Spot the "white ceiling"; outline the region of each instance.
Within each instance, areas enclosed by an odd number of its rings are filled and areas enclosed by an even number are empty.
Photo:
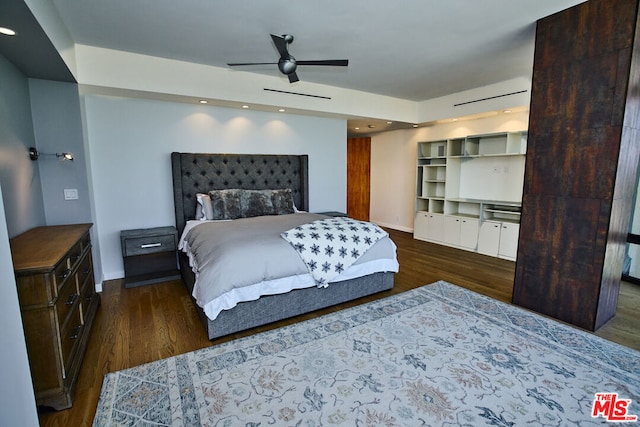
[[[220,1],[208,0],[52,0],[75,43],[223,67],[229,62],[262,62],[277,61],[278,56],[269,34],[291,34],[296,37],[289,51],[298,59],[350,59],[349,67],[298,67],[298,75],[301,80],[416,101],[426,100],[531,74],[536,20],[582,2],[578,0],[326,0],[319,1],[251,0]],[[278,76],[278,68],[274,65],[242,69]]]
[[[48,2],[67,28],[74,43],[166,58],[225,68],[229,62],[277,62],[278,55],[269,34],[292,34],[295,38],[289,52],[300,60],[327,59],[349,59],[349,67],[300,66],[297,73],[302,82],[288,85],[286,76],[279,74],[276,65],[245,67],[240,69],[280,78],[294,93],[304,81],[419,102],[524,77],[531,78],[535,33],[535,22],[539,19],[580,3],[585,0],[378,0],[324,0],[320,1],[248,0],[223,1],[216,0],[0,0],[0,26],[13,26],[20,32],[18,37],[0,37],[0,53],[29,77],[65,81],[76,81],[47,35],[31,12],[28,4]],[[366,118],[350,117],[347,124],[349,136],[369,135],[381,131],[411,127],[412,123]]]

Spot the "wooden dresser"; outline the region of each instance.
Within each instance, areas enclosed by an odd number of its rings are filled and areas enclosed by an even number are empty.
[[[34,228],[10,240],[18,293],[32,377],[37,404],[59,410],[72,407],[74,388],[88,342],[90,333],[100,301],[100,296],[95,291],[91,250],[90,229],[92,224],[49,226]]]

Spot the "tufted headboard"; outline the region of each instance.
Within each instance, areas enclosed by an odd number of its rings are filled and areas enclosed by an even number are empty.
[[[212,190],[237,188],[258,190],[292,188],[295,205],[299,210],[308,210],[308,155],[227,154],[187,153],[173,152],[171,156],[176,224],[179,233],[181,233],[187,220],[193,219],[195,215],[197,193],[205,193]]]

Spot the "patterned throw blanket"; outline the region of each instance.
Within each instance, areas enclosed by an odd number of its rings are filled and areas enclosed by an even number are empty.
[[[350,266],[374,244],[380,239],[385,237],[389,234],[375,224],[343,217],[318,220],[298,226],[282,233],[280,235],[294,247],[304,262],[318,287],[327,287],[329,283]]]

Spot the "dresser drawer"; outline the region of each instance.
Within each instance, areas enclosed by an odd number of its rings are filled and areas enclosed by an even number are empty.
[[[93,276],[92,261],[92,257],[88,255],[82,259],[76,274],[78,278],[78,284],[80,287],[84,284],[88,277]]]
[[[58,295],[63,287],[65,286],[66,282],[71,276],[73,271],[70,267],[69,261],[69,257],[67,256],[58,264],[57,264],[54,270],[53,278],[56,286],[56,295]]]
[[[68,320],[63,326],[60,333],[60,338],[63,361],[64,368],[64,372],[63,376],[66,377],[71,365],[74,347],[79,340],[83,331],[83,326],[79,308],[80,304],[75,304]]]
[[[69,268],[74,269],[81,258],[83,254],[83,246],[81,242],[78,242],[72,249],[69,253],[68,257],[69,259]]]
[[[175,236],[173,235],[165,235],[147,236],[135,238],[126,238],[123,243],[124,249],[123,256],[132,256],[163,252],[176,250],[175,240]]]
[[[80,296],[76,285],[75,280],[69,280],[65,282],[65,284],[59,291],[58,298],[55,305],[59,324],[62,325],[64,324],[70,311],[77,303]]]

